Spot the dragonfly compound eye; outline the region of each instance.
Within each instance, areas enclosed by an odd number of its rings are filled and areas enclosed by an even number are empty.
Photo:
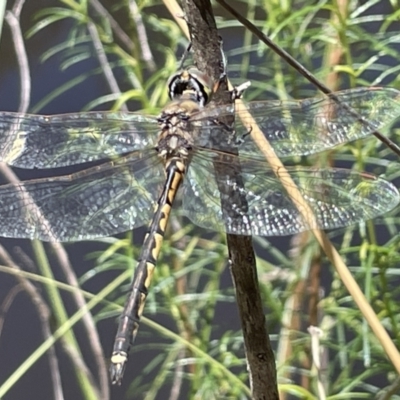
[[[190,68],[190,69],[181,71],[173,75],[168,81],[169,95],[171,99],[179,99],[184,94],[190,94],[200,106],[206,105],[209,101],[212,90],[212,84],[209,77],[195,68]]]

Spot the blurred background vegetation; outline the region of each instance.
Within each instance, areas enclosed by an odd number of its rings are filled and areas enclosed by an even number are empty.
[[[108,361],[119,315],[145,230],[141,229],[111,238],[62,246],[7,239],[1,240],[2,294],[0,396],[5,399],[28,398],[53,399],[65,398],[84,399],[250,399],[243,344],[227,262],[225,235],[202,231],[176,212],[165,239],[138,337],[134,345],[122,387],[110,389],[107,376]],[[0,2],[6,5],[0,45],[0,110],[50,114],[86,110],[118,110],[157,114],[168,101],[166,81],[175,72],[188,41],[181,32],[182,15],[169,11],[170,1],[47,0],[43,1]],[[319,399],[323,390],[327,399],[400,399],[400,379],[360,313],[309,233],[287,238],[254,238],[261,292],[264,300],[267,323],[276,354],[281,399]],[[278,1],[246,0],[231,4],[333,90],[374,85],[399,88],[400,48],[399,4],[394,1]],[[398,218],[395,210],[384,218],[329,233],[395,344],[400,349],[400,286]],[[245,101],[312,97],[320,94],[316,89],[215,3],[215,13],[228,64],[229,77],[234,85],[250,79],[253,85],[244,94]],[[292,160],[303,164],[327,164],[372,172],[398,184],[400,173],[396,157],[373,137],[321,155]],[[55,349],[46,352],[57,329],[77,325],[57,342]],[[321,354],[320,370],[312,363],[312,342]],[[84,302],[88,300],[93,316],[80,320]],[[393,141],[399,142],[399,131],[394,125],[388,132]],[[22,180],[38,176],[36,172],[18,171]],[[310,334],[308,326],[319,326],[320,334]],[[28,65],[20,63],[26,49]],[[21,28],[21,41],[15,40]]]

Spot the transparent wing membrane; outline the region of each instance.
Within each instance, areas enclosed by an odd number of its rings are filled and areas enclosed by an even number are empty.
[[[154,151],[135,155],[137,159],[127,158],[116,163],[110,162],[72,175],[34,180],[17,184],[0,185],[0,236],[36,239],[47,241],[73,241],[110,236],[148,223],[165,179],[165,172]]]
[[[23,168],[54,168],[104,160],[103,164],[68,175],[0,185],[0,236],[68,242],[110,236],[151,222],[144,241],[120,321],[111,357],[110,372],[112,383],[121,383],[130,348],[137,334],[140,320],[172,206],[177,194],[182,200],[182,212],[196,224],[207,229],[222,230],[232,234],[271,236],[288,235],[311,229],[331,229],[350,225],[379,216],[394,208],[399,202],[399,192],[391,183],[368,174],[342,169],[316,169],[297,167],[271,169],[250,135],[258,127],[280,157],[313,154],[371,134],[391,123],[400,113],[400,92],[392,89],[375,88],[355,89],[337,93],[337,100],[330,98],[315,98],[298,101],[262,101],[248,103],[246,112],[237,110],[232,106],[204,106],[208,92],[192,72],[184,71],[174,76],[169,90],[173,100],[158,118],[131,113],[98,112],[45,116],[0,112],[0,160],[12,166]],[[368,122],[364,125],[350,108]]]
[[[400,114],[400,93],[394,89],[378,88],[363,88],[340,92],[336,94],[342,105],[330,98],[314,98],[297,101],[271,101],[251,102],[246,106],[254,121],[249,124],[241,120],[242,115],[231,106],[206,107],[201,111],[186,117],[179,114],[176,119],[186,124],[194,138],[193,156],[183,187],[183,211],[194,223],[209,229],[223,229],[230,233],[250,235],[288,235],[312,228],[335,228],[370,219],[393,208],[399,201],[398,191],[392,184],[369,175],[346,170],[332,169],[317,170],[300,168],[288,168],[288,172],[317,219],[311,224],[304,219],[278,179],[262,160],[263,156],[253,142],[250,134],[256,122],[279,156],[307,155],[328,149],[339,144],[364,137],[389,124]],[[0,186],[0,236],[36,238],[48,241],[72,241],[112,235],[148,223],[152,214],[154,205],[165,179],[162,164],[157,156],[158,136],[160,127],[158,119],[133,113],[96,112],[46,116],[1,112],[0,117],[0,160],[10,165],[25,168],[54,168],[105,159],[111,160],[99,166],[69,176],[50,178]],[[215,120],[235,115],[236,138],[228,137],[241,158],[222,155],[227,145],[226,127]],[[217,182],[213,163],[215,159],[225,159],[225,165],[239,180],[233,181],[223,174]],[[369,123],[365,126],[348,109],[353,109]],[[221,195],[231,206],[221,211]],[[235,169],[240,162],[243,169]],[[243,198],[249,206],[246,210]]]
[[[51,168],[72,165],[104,159],[155,146],[157,141],[158,127],[156,118],[143,116],[132,113],[112,112],[93,112],[47,116],[0,112],[0,159],[10,165],[23,168]]]
[[[183,213],[196,224],[207,229],[226,231],[233,234],[271,236],[288,235],[315,228],[330,229],[351,225],[361,221],[369,220],[394,208],[400,200],[398,190],[389,182],[367,174],[345,169],[315,169],[300,167],[292,167],[280,170],[278,178],[265,164],[253,161],[245,162],[241,160],[241,165],[236,157],[225,157],[225,167],[231,176],[240,176],[243,182],[244,189],[226,175],[219,176],[219,183],[213,171],[215,158],[204,152],[198,153],[191,162],[197,168],[190,168],[183,188]],[[304,218],[299,210],[299,205],[289,197],[280,179],[289,176],[291,178],[314,215],[308,215],[313,222],[310,226],[309,220]],[[226,203],[230,206],[224,212],[221,208],[221,197],[225,196]],[[241,202],[242,197],[247,201],[248,209]]]
[[[93,112],[47,116],[0,112],[0,159],[10,165],[25,168],[53,168],[109,158],[154,146],[157,142],[158,125],[157,118],[132,113],[114,112]],[[400,91],[388,88],[361,88],[335,93],[341,104],[330,98],[313,98],[296,101],[257,101],[248,103],[246,107],[257,125],[274,148],[277,155],[282,157],[317,153],[341,144],[370,135],[375,130],[382,129],[400,115]],[[249,135],[252,128],[243,124],[241,112],[235,111],[233,105],[232,106],[208,107],[190,118],[198,133],[194,143],[198,146],[222,151],[226,146],[226,135],[220,134],[220,144],[215,139],[213,134],[216,128],[214,119],[235,116],[236,137],[241,142],[239,148],[241,154],[258,160],[263,157]],[[363,124],[348,111],[350,107],[368,122],[368,126]]]
[[[248,125],[244,125],[243,118],[248,121],[244,112],[234,111],[234,106],[228,106],[206,109],[192,118],[200,124],[198,140],[199,146],[223,151],[226,145],[226,135],[221,134],[221,145],[212,138],[211,134],[215,126],[212,119],[228,117],[235,114],[235,122],[236,138],[242,142],[237,146],[241,154],[254,159],[263,159],[263,156],[249,134],[256,123],[279,157],[306,155],[317,153],[347,142],[362,138],[372,134],[374,130],[381,130],[400,116],[400,92],[390,88],[360,88],[335,93],[341,104],[330,98],[325,97],[305,99],[296,101],[257,101],[246,104],[247,111],[251,114],[253,121]],[[354,115],[349,111],[350,107],[369,123],[364,124]]]

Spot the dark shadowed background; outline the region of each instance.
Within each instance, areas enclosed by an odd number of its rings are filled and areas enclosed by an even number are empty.
[[[371,396],[390,383],[391,365],[379,349],[355,307],[310,238],[285,238],[255,239],[261,283],[269,330],[279,353],[281,323],[295,324],[284,310],[297,307],[288,303],[300,288],[308,295],[308,274],[314,263],[319,263],[322,273],[317,285],[321,296],[335,302],[331,309],[317,308],[332,340],[327,346],[332,361],[329,379],[337,384],[337,389],[330,387],[330,394],[338,393],[346,384],[338,379],[341,369],[340,348],[346,340],[353,343],[351,363],[354,376],[346,376],[350,380],[368,370],[366,358],[371,357],[375,368],[356,389]],[[372,7],[352,6],[346,18],[352,23],[342,41],[348,45],[336,66],[328,63],[329,43],[339,39],[330,30],[337,22],[332,22],[330,4],[320,9],[305,2],[293,1],[287,9],[279,12],[262,5],[254,6],[241,2],[235,3],[245,14],[257,21],[258,25],[297,55],[324,80],[329,72],[337,74],[334,90],[356,86],[387,85],[398,87],[399,21],[384,26],[385,18],[396,13],[388,2],[380,2]],[[193,275],[188,275],[188,294],[183,302],[205,304],[190,315],[192,323],[196,327],[196,314],[203,325],[213,325],[212,334],[201,336],[203,350],[224,364],[245,381],[245,362],[231,280],[225,261],[224,237],[193,227],[182,242],[168,239],[163,249],[162,266],[144,315],[181,335],[178,316],[170,313],[168,285],[168,267],[185,258],[183,245],[189,245],[192,237],[200,237],[195,251],[188,256]],[[78,24],[71,20],[63,20],[48,26],[25,41],[32,87],[29,110],[42,114],[73,113],[82,110],[94,100],[111,92],[103,73],[93,73],[99,66],[91,41],[85,43],[87,57],[63,70],[60,66],[72,54],[58,53],[42,62],[41,56],[51,48],[65,41]],[[387,327],[398,341],[400,324],[398,311],[399,289],[397,219],[394,211],[387,220],[380,219],[375,227],[339,231],[332,234],[333,241],[342,251],[379,312],[386,317]],[[249,100],[315,96],[319,93],[231,19],[227,13],[217,8],[231,78],[235,84],[252,78],[252,88],[246,95]],[[23,289],[19,291],[14,277],[2,271],[0,282],[0,303],[3,307],[0,343],[0,385],[44,341],[35,308]],[[122,387],[111,387],[111,399],[172,398],[171,391],[177,381],[171,371],[168,380],[161,373],[171,367],[162,363],[174,349],[160,331],[150,328],[144,321],[130,358]],[[176,66],[174,55],[179,59],[186,43],[185,39],[166,36],[167,21],[176,26],[162,3],[144,6],[141,12],[154,56],[155,71],[141,66],[142,76],[129,76],[125,68],[114,68],[122,92],[130,90],[133,82],[150,80],[164,67],[165,72],[155,84],[142,91],[151,99],[151,93],[161,93],[146,109],[156,113],[166,102],[166,77]],[[116,268],[108,267],[98,258],[112,243],[93,241],[65,245],[70,261],[78,277],[91,271],[92,275],[82,287],[94,295],[133,263],[126,261]],[[397,179],[396,158],[377,144],[373,138],[337,154],[336,165],[361,168]],[[4,22],[0,45],[0,111],[18,111],[20,98],[20,77],[9,27]],[[44,355],[19,380],[3,399],[53,399],[48,360]],[[58,342],[56,347],[65,399],[86,399],[78,385],[70,363]],[[106,319],[98,307],[94,313],[105,358],[109,357],[116,328],[116,311]],[[22,32],[26,33],[35,23],[34,16],[46,7],[68,7],[57,0],[26,0],[21,15]],[[28,264],[20,254],[20,247],[35,264],[35,256],[29,240],[1,239],[1,243],[23,270],[28,270]],[[303,298],[298,308],[301,321],[292,340],[299,349],[308,345],[307,333],[309,302]],[[123,6],[117,8],[114,1],[103,0],[103,4],[136,43],[136,31]],[[197,392],[198,398],[212,398],[213,388],[223,381],[216,368],[206,366],[196,375],[199,382],[211,375],[213,386]],[[288,383],[290,367],[308,368],[302,362],[302,350],[293,350],[278,374],[282,373],[281,383]],[[54,171],[16,171],[22,180],[58,174],[69,174],[77,168],[67,168]],[[95,369],[92,353],[85,354],[87,335],[78,324],[75,329],[81,350],[91,370]],[[89,76],[41,106],[43,99],[58,88],[85,73]],[[190,377],[184,376],[178,399],[194,398]],[[65,280],[50,249],[48,256],[56,279]],[[138,96],[127,103],[131,111],[143,109],[146,103]],[[308,387],[309,383],[298,371],[289,376],[300,387]],[[372,244],[379,250],[362,260],[362,245]],[[139,247],[146,229],[140,227],[132,234],[134,244]],[[71,315],[76,311],[69,295],[62,293],[66,309]],[[362,163],[356,156],[361,145],[369,149]],[[108,300],[122,303],[125,287]],[[205,263],[205,273],[196,269],[196,260],[211,259]],[[213,294],[213,312],[206,311],[208,292]],[[156,386],[155,378],[162,382],[152,398],[149,392]],[[236,397],[226,388],[227,398],[246,398],[243,392]],[[137,254],[137,248],[130,253],[121,246],[119,255]],[[94,107],[101,110],[111,109],[113,102]],[[116,66],[119,60],[116,52],[108,57]],[[191,360],[182,356],[182,367]],[[84,22],[76,32],[86,31]],[[393,141],[397,138],[397,130],[392,129]],[[42,285],[35,283],[45,297]],[[157,30],[157,18],[163,19]],[[165,49],[173,42],[170,53]],[[372,267],[367,274],[362,268]],[[286,13],[286,23],[280,19]],[[373,39],[362,37],[368,33]],[[349,315],[341,320],[338,315]],[[293,14],[293,23],[287,21]]]

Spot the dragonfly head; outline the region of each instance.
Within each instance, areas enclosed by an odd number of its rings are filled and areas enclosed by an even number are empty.
[[[206,105],[210,99],[212,91],[212,83],[210,77],[193,67],[178,72],[171,76],[168,82],[169,95],[172,100],[180,99],[183,96],[191,99],[197,102],[201,106]]]

